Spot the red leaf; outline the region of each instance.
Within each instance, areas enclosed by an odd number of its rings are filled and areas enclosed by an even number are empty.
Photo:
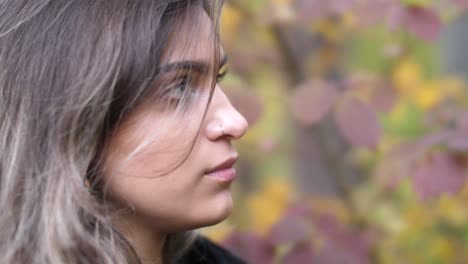
[[[274,254],[274,249],[272,245],[266,240],[252,233],[233,233],[221,244],[248,263],[269,264],[273,264]]]
[[[284,257],[281,263],[284,264],[292,264],[311,263],[314,257],[314,254],[311,243],[302,243],[292,248]]]
[[[316,254],[313,260],[308,263],[331,264],[339,264],[343,263],[350,264],[365,264],[370,263],[369,258],[369,253],[366,252],[363,256],[360,252],[355,252],[351,249],[339,247],[334,241],[326,240],[320,250]]]
[[[334,85],[323,81],[310,81],[297,88],[292,96],[290,103],[291,103],[291,110],[293,115],[298,122],[303,125],[312,125],[322,120],[330,111],[336,100],[338,93]]]
[[[411,141],[394,146],[386,155],[386,158],[379,162],[376,167],[374,172],[377,179],[380,182],[387,188],[392,189],[396,188],[402,180],[411,175],[414,166],[413,165],[415,162],[420,160],[421,156],[425,154],[427,150],[426,147],[421,146],[420,142]]]
[[[346,12],[355,6],[357,0],[330,0],[326,1],[320,0],[297,0],[297,8],[299,16],[304,22],[308,22],[319,19],[327,17],[333,15],[340,15]]]
[[[315,19],[319,19],[325,17],[329,15],[329,6],[328,1],[318,0],[297,0],[297,8],[299,17],[305,22],[308,22]]]
[[[242,50],[242,53],[234,47],[230,49],[230,58],[229,65],[230,71],[234,72],[240,75],[247,75],[253,72],[258,68],[259,62],[258,58],[256,56],[258,53],[251,50],[247,51]]]
[[[430,150],[431,148],[436,147],[439,145],[446,144],[448,140],[454,136],[454,132],[446,130],[448,131],[440,131],[431,133],[425,136],[424,136],[416,142],[415,142],[418,146],[420,148],[421,152],[426,152]]]
[[[370,103],[376,111],[386,113],[390,112],[395,104],[397,97],[397,95],[394,89],[388,85],[383,84],[379,84],[381,85],[377,86],[372,95],[371,101]]]
[[[468,5],[468,0],[453,0],[454,3],[462,7],[467,7]]]
[[[463,168],[459,165],[455,159],[445,153],[434,153],[420,163],[416,170],[416,172],[413,181],[415,191],[425,200],[429,198],[435,197],[443,193],[453,194],[459,191],[462,187],[465,181],[464,172]]]
[[[230,101],[235,108],[245,117],[251,127],[261,116],[263,111],[263,102],[259,96],[252,92],[242,91],[239,89],[232,88],[234,89],[226,89],[226,93]]]
[[[305,220],[301,217],[290,215],[285,215],[279,222],[274,225],[270,231],[270,241],[276,245],[290,243],[294,243],[307,240],[309,237],[310,230],[308,225]]]
[[[447,145],[451,150],[464,152],[468,151],[468,131],[458,131],[453,133],[451,137],[447,140]]]
[[[308,204],[300,201],[295,201],[297,202],[292,203],[286,210],[285,214],[296,217],[300,217],[307,218],[312,214],[312,211]]]
[[[402,26],[406,17],[406,9],[400,4],[395,4],[388,8],[387,14],[385,18],[386,19],[386,23],[389,29],[392,30],[396,30]]]
[[[450,149],[457,151],[461,151],[465,152],[468,151],[468,139],[466,135],[463,136],[451,138],[448,142],[447,144]]]
[[[425,40],[430,41],[435,40],[438,36],[442,28],[442,23],[437,13],[431,9],[417,6],[409,6],[406,11],[405,24],[409,31],[415,35]]]
[[[359,19],[356,22],[363,26],[372,26],[381,21],[388,15],[390,10],[395,6],[401,4],[392,0],[361,0],[356,6],[355,11],[356,15]]]
[[[335,115],[335,119],[338,127],[342,133],[345,139],[347,139],[353,145],[371,148],[375,148],[381,135],[381,128],[378,122],[377,116],[370,105],[364,103],[360,100],[351,96],[345,96],[340,103]]]
[[[460,113],[459,113],[456,119],[456,125],[459,130],[463,131],[468,132],[468,111],[464,111]]]
[[[362,264],[369,263],[370,243],[369,239],[363,235],[347,228],[339,223],[336,218],[330,216],[323,215],[313,218],[314,225],[324,241],[324,245],[316,250],[315,263],[326,264],[344,263],[351,264]]]
[[[451,150],[458,151],[468,151],[468,131],[458,130],[452,131],[454,130],[446,130],[442,131],[434,132],[423,137],[417,141],[415,143],[419,149],[421,153],[427,152],[436,147],[442,145],[447,147]]]
[[[336,14],[342,14],[348,11],[356,5],[357,1],[355,0],[330,0],[321,2],[328,2],[330,10],[334,12]]]
[[[258,141],[257,146],[259,150],[263,153],[269,154],[275,151],[278,145],[278,143],[276,139],[268,136],[266,136],[259,140]]]

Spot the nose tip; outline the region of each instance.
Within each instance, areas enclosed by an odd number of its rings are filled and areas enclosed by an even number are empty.
[[[212,140],[216,140],[220,138],[220,137],[229,139],[230,140],[235,140],[241,138],[246,132],[248,128],[248,122],[244,116],[234,107],[221,89],[216,89],[210,107],[210,121],[208,125],[206,130],[208,137]]]
[[[245,117],[234,108],[233,109],[234,111],[233,116],[227,125],[231,128],[226,131],[226,134],[230,136],[232,140],[233,139],[238,139],[242,137],[246,132],[248,128],[248,122]]]

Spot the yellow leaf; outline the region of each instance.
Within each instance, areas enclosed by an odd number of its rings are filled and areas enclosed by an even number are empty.
[[[434,216],[429,213],[425,208],[420,205],[416,204],[409,206],[404,214],[404,218],[408,227],[409,228],[414,232],[418,230],[423,230],[431,226],[432,222],[435,220]]]
[[[223,8],[223,12],[222,14],[220,23],[221,31],[226,33],[222,35],[227,37],[227,38],[235,36],[237,34],[242,17],[240,13],[236,8],[226,4]]]
[[[335,21],[329,20],[325,20],[313,25],[313,30],[314,30],[318,33],[319,33],[328,40],[334,43],[336,43],[343,39],[345,36],[344,32],[345,33],[342,29],[339,24],[338,25]]]
[[[437,211],[440,216],[441,217],[449,221],[454,224],[462,225],[467,222],[468,218],[467,212],[466,212],[464,203],[461,203],[458,197],[449,196],[445,195],[439,199],[437,207]]]
[[[393,74],[393,81],[396,87],[403,96],[411,96],[415,93],[413,92],[418,89],[422,81],[422,77],[421,68],[414,60],[409,58],[404,58],[397,66]]]
[[[458,196],[462,202],[468,202],[468,182],[465,182],[465,183],[459,193]]]
[[[443,259],[449,263],[454,263],[452,262],[454,255],[454,250],[455,252],[453,245],[446,237],[442,236],[438,236],[432,244],[431,249],[435,255]]]
[[[406,222],[401,218],[393,204],[388,203],[384,203],[376,207],[372,213],[372,218],[378,225],[380,227],[387,232],[395,234],[399,234],[408,227]]]
[[[266,182],[262,189],[247,199],[247,204],[249,211],[251,214],[251,227],[261,234],[265,234],[274,224],[278,222],[290,200],[290,194],[291,192],[288,183],[281,179],[277,178],[273,178]]]
[[[439,81],[439,85],[446,95],[455,98],[465,95],[465,91],[464,82],[461,80],[457,78],[448,78],[440,80]]]
[[[272,179],[271,179],[265,184],[264,189],[264,193],[273,198],[278,202],[282,202],[283,203],[289,200],[289,196],[291,191],[290,188],[289,184],[284,180],[277,177]]]
[[[360,20],[356,17],[354,13],[349,12],[344,14],[343,13],[342,19],[342,23],[344,27],[344,28],[349,30],[354,29],[358,24],[358,20]]]
[[[441,87],[439,87],[438,82],[432,81],[428,81],[430,82],[425,82],[420,85],[413,93],[412,97],[412,101],[421,109],[426,110],[431,108],[438,104],[444,97],[442,93]]]
[[[273,0],[273,3],[277,5],[292,5],[290,4],[294,1],[290,0]]]
[[[327,198],[316,196],[311,199],[311,204],[314,212],[320,215],[323,214],[328,215],[332,215],[338,219],[339,221],[344,223],[349,222],[350,218],[350,214],[346,207],[340,200]]]

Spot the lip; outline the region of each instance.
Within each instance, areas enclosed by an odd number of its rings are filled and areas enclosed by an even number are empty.
[[[238,158],[238,154],[237,153],[233,155],[232,155],[216,166],[210,169],[205,172],[205,175],[215,178],[221,181],[232,181],[237,177],[237,173],[235,168],[233,168],[233,167],[236,162]]]

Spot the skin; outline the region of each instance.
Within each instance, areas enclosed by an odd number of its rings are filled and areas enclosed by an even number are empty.
[[[124,208],[131,208],[130,212],[122,213],[115,221],[116,228],[132,243],[141,259],[146,263],[158,263],[166,234],[216,224],[225,219],[231,212],[233,204],[230,188],[231,182],[224,182],[206,175],[206,171],[215,167],[227,159],[238,155],[231,141],[241,138],[246,131],[248,124],[244,117],[234,108],[217,84],[204,119],[203,114],[206,108],[209,95],[209,82],[204,82],[206,87],[195,105],[189,110],[190,118],[185,118],[182,126],[170,113],[162,111],[150,103],[144,103],[133,112],[113,134],[109,140],[105,154],[104,176],[112,199]],[[170,51],[163,59],[163,64],[185,61],[201,61],[209,65],[213,55],[213,28],[211,20],[204,11],[198,10],[192,14],[198,18],[197,31],[194,35],[191,23],[183,22],[172,43]],[[187,158],[179,167],[163,175],[156,173],[169,169],[168,164],[178,164],[188,151],[195,137],[195,145]],[[134,155],[135,151],[146,139],[149,143]],[[189,42],[183,41],[194,36],[198,38]],[[177,43],[190,43],[189,47]]]

